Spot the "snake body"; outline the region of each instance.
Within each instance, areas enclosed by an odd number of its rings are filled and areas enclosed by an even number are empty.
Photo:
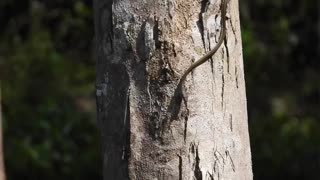
[[[226,35],[226,15],[227,5],[229,0],[222,0],[221,5],[221,21],[220,23],[222,28],[221,29],[221,33],[217,43],[215,46],[215,47],[202,57],[191,65],[184,73],[180,79],[179,85],[180,84],[182,84],[185,80],[188,74],[196,68],[211,58],[217,51],[222,44],[224,39]]]

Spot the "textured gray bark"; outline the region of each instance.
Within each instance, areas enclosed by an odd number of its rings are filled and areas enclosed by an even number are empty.
[[[206,52],[214,47],[221,31],[220,22],[220,0],[108,0],[94,0],[96,41],[97,77],[96,88],[98,121],[101,132],[103,144],[103,167],[104,179],[120,180],[131,179],[147,180],[228,179],[239,179],[248,180],[252,179],[250,147],[247,122],[246,99],[238,5],[238,0],[231,0],[228,7],[227,36],[222,46],[209,62],[205,63],[188,76],[185,86],[186,103],[176,101],[174,94],[180,77],[193,61],[203,56]]]

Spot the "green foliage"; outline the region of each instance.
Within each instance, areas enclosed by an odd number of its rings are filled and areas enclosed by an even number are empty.
[[[4,28],[0,35],[0,52],[1,78],[3,82],[3,103],[5,128],[4,126],[6,168],[9,179],[99,179],[101,175],[100,141],[96,129],[94,103],[94,87],[95,77],[94,62],[91,57],[91,40],[93,36],[92,21],[90,2],[86,4],[82,1],[29,1],[23,2],[13,1],[1,1],[0,8],[1,17],[0,22]],[[19,3],[23,7],[17,7]]]
[[[249,120],[254,174],[255,179],[263,180],[276,179],[318,179],[317,171],[320,167],[319,161],[315,160],[320,158],[320,135],[319,131],[320,125],[320,113],[319,109],[320,101],[320,83],[319,64],[318,40],[316,24],[318,17],[317,0],[300,1],[278,0],[268,0],[250,1],[241,1],[242,29],[246,75]]]

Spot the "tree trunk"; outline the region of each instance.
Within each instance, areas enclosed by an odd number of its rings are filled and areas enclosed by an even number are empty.
[[[188,76],[184,86],[184,101],[180,102],[176,95],[179,79],[186,69],[194,62],[215,46],[221,31],[221,0],[216,0],[113,0],[94,0],[95,20],[97,76],[96,88],[98,121],[102,136],[103,156],[103,171],[105,180],[119,180],[130,179],[147,180],[228,179],[252,180],[251,159],[247,120],[245,87],[238,5],[238,0],[230,0],[227,10],[227,34],[223,44],[210,60],[197,68]]]

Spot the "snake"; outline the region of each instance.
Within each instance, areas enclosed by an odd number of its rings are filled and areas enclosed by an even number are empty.
[[[207,61],[208,60],[214,55],[222,44],[226,35],[226,21],[227,5],[229,0],[222,0],[221,5],[221,19],[220,26],[222,27],[221,29],[221,33],[217,43],[213,49],[208,52],[198,60],[196,61],[192,64],[190,66],[184,73],[181,77],[180,80],[179,84],[183,84],[186,79],[187,75],[191,72],[196,68]]]

